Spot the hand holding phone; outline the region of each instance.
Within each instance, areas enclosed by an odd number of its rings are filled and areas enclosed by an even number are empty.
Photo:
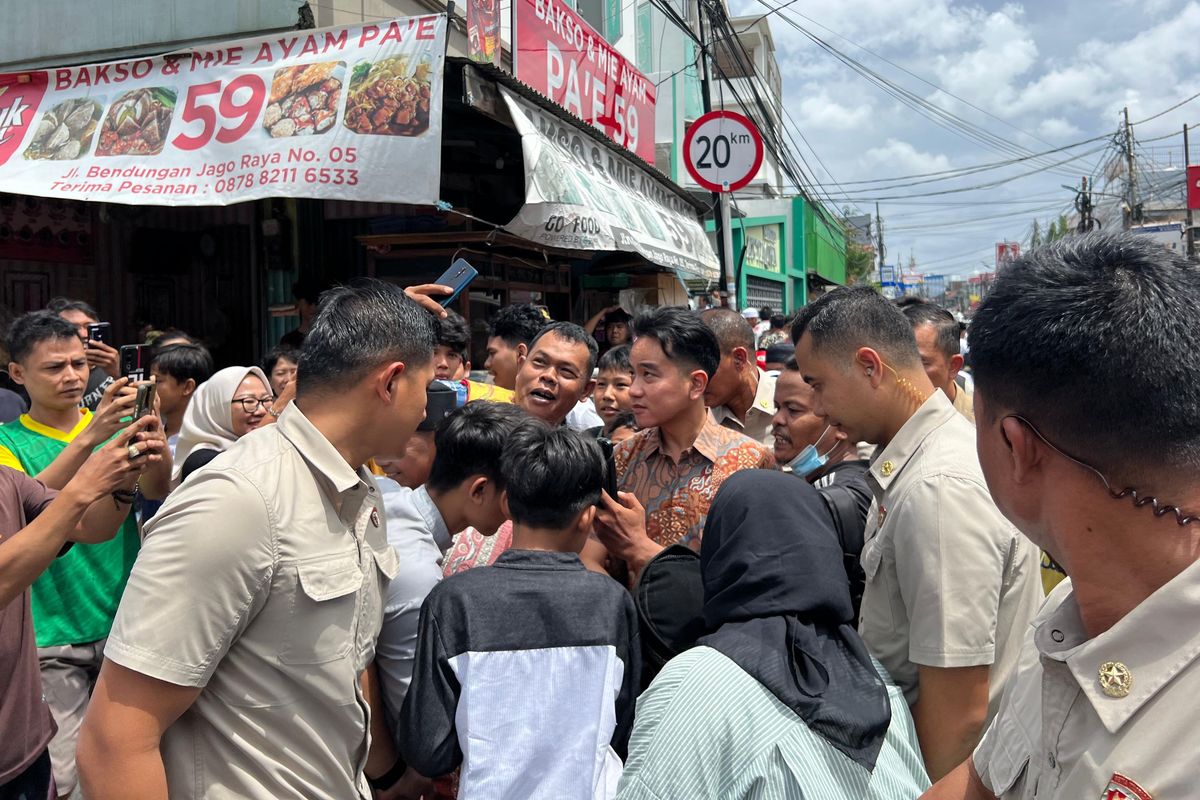
[[[433,283],[454,289],[451,295],[439,299],[439,303],[444,307],[453,302],[478,274],[477,270],[464,259],[460,258],[455,260],[448,270]]]
[[[109,344],[112,338],[111,329],[111,324],[108,322],[98,322],[87,324],[88,342]]]
[[[152,413],[154,409],[154,405],[156,394],[156,383],[152,381],[138,384],[133,419],[138,419],[148,413]]]
[[[605,483],[604,490],[614,501],[617,497],[617,484],[614,455],[614,443],[610,440],[601,436],[598,440],[605,462]]]
[[[150,345],[125,345],[120,348],[120,371],[121,377],[129,377],[131,382],[145,381],[149,376],[149,365],[151,350]]]

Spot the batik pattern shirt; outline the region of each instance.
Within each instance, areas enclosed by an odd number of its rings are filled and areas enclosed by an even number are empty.
[[[698,551],[709,507],[723,481],[739,470],[775,467],[775,462],[771,451],[763,445],[739,433],[720,426],[706,415],[706,422],[692,447],[684,451],[676,463],[661,448],[659,428],[650,428],[619,444],[614,452],[619,489],[636,495],[647,513],[647,533],[655,543],[665,546],[681,543]]]

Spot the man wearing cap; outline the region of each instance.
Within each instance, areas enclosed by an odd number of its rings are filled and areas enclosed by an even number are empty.
[[[1200,332],[1193,319],[1200,297],[1197,263],[1135,234],[1092,234],[1034,250],[1003,269],[971,324],[971,353],[976,380],[975,403],[980,460],[993,496],[1002,513],[1064,566],[1069,576],[1050,594],[1025,639],[1018,670],[1009,682],[999,713],[971,758],[925,795],[930,800],[1042,800],[1165,800],[1197,797],[1200,755],[1193,733],[1200,704],[1200,448]]]
[[[755,357],[754,331],[745,317],[730,309],[718,308],[700,312],[701,320],[714,332],[720,346],[721,354],[718,369],[706,389],[705,400],[715,421],[724,427],[732,429],[768,446],[773,445],[772,420],[776,410],[774,404],[775,378],[758,368]]]

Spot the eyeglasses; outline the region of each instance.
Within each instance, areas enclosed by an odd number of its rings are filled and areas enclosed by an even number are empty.
[[[243,398],[234,398],[231,402],[234,404],[240,404],[246,414],[255,414],[260,408],[269,411],[275,398],[241,397]]]

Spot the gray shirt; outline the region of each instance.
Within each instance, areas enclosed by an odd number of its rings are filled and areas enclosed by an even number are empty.
[[[194,704],[164,733],[161,746],[171,800],[314,798],[333,800],[371,797],[363,772],[367,755],[369,710],[358,677],[372,659],[383,613],[382,594],[397,569],[397,554],[387,545],[378,490],[368,470],[352,468],[293,403],[274,424],[247,434],[176,490],[149,524],[107,643],[105,656],[127,668],[172,684],[202,688]]]
[[[415,490],[403,487],[389,478],[379,478],[379,483],[387,520],[387,539],[399,557],[400,569],[388,586],[385,599],[383,625],[376,648],[376,663],[387,709],[389,729],[394,731],[411,681],[418,637],[420,611],[425,598],[443,577],[442,559],[451,545],[451,535],[441,514],[424,486]]]

